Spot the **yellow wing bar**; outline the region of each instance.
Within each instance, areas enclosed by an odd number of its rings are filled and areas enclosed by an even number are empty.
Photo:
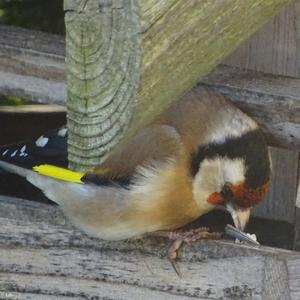
[[[67,169],[47,164],[43,164],[43,165],[34,166],[32,169],[40,174],[58,179],[70,182],[79,183],[84,183],[80,180],[84,175],[84,173],[77,172]]]

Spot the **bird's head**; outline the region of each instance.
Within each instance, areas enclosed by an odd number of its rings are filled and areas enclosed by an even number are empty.
[[[200,147],[192,157],[191,162],[191,170],[193,178],[193,189],[194,197],[198,204],[203,207],[211,206],[222,206],[226,208],[232,216],[235,226],[239,229],[243,231],[250,217],[251,208],[263,200],[268,190],[270,175],[270,159],[268,150],[264,138],[260,129],[255,129],[237,137],[230,137],[218,143],[214,142]]]

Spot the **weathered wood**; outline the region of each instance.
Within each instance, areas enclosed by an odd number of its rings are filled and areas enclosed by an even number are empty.
[[[296,221],[295,222],[295,228],[294,243],[294,247],[293,249],[297,251],[300,251],[300,208],[298,207],[296,207],[295,212],[295,217]]]
[[[184,246],[179,263],[183,275],[182,279],[178,277],[165,257],[167,242],[163,239],[151,237],[120,242],[109,242],[90,237],[75,229],[64,218],[58,207],[34,203],[25,200],[0,197],[0,293],[13,296],[17,295],[23,300],[29,292],[33,299],[65,299],[71,298],[82,299],[155,299],[188,299],[193,298],[204,299],[297,299],[300,284],[298,279],[300,255],[295,252],[263,247],[255,248],[226,241],[206,241]]]
[[[247,70],[241,70],[237,68],[221,66],[209,75],[201,80],[201,83],[217,92],[222,94],[233,100],[235,104],[255,119],[266,133],[269,144],[276,146],[283,147],[287,146],[292,149],[299,150],[300,146],[300,79],[295,79],[287,77],[274,76]]]
[[[297,190],[297,185],[298,161],[299,157],[298,152],[280,149],[271,147],[270,150],[272,162],[272,168],[271,187],[266,200],[254,208],[253,215],[267,219],[270,219],[289,222],[291,224],[295,224],[295,205]]]
[[[298,184],[297,194],[296,203],[296,207],[299,208],[300,208],[300,178],[298,175],[298,181],[299,179]]]
[[[5,300],[22,299],[38,300],[49,299],[110,299],[140,299],[151,300],[155,299],[160,300],[173,300],[171,299],[191,300],[190,297],[181,296],[153,290],[147,290],[143,288],[127,285],[107,282],[103,281],[99,283],[99,280],[90,280],[67,277],[62,277],[50,275],[39,276],[30,274],[22,274],[8,273],[5,277],[0,275],[0,286],[14,286],[9,290],[17,290],[24,291],[19,293],[11,292],[2,292]],[[30,293],[28,297],[28,292]]]
[[[7,106],[0,106],[0,113],[22,114],[43,113],[59,113],[66,112],[66,108],[64,106],[60,105],[49,104],[47,105],[40,105],[36,104],[34,105],[27,105]]]
[[[72,169],[77,169],[76,164],[83,169],[93,165],[105,154],[120,141],[131,120],[140,77],[141,51],[142,51],[140,37],[141,31],[137,1],[126,0],[122,1],[97,1],[92,0],[80,1],[64,0],[66,31],[66,53],[68,88],[68,99],[67,103],[68,113],[68,144],[69,162]]]
[[[298,0],[296,1],[295,2],[295,8],[296,12],[295,15],[295,20],[296,36],[297,50],[297,56],[298,74],[300,74],[300,39],[300,1]]]
[[[294,248],[295,250],[300,251],[300,167],[298,170],[298,182],[297,193],[296,202],[295,219],[295,233]],[[300,156],[300,153],[299,156],[299,157],[300,160]],[[299,159],[299,161],[299,165],[300,163]]]
[[[83,1],[65,0],[66,22],[66,48],[68,83],[69,160],[72,168],[85,168],[96,165],[103,161],[113,147],[121,147],[138,130],[166,109],[170,104],[192,88],[202,76],[208,73],[234,49],[245,40],[290,1],[284,0],[265,1],[261,0],[237,1],[189,1],[181,0],[164,1],[142,0],[121,2],[117,0],[105,1],[93,0]]]
[[[300,259],[295,257],[293,258],[289,258],[287,261],[287,266],[289,275],[289,279],[288,286],[289,284],[290,294],[292,299],[299,299],[300,297],[300,289],[299,285],[300,279],[299,273],[300,265]]]
[[[66,100],[65,77],[65,55],[64,48],[65,44],[62,36],[47,34],[15,27],[0,25],[0,93],[3,95],[12,95],[36,102],[42,102],[62,104]]]
[[[295,19],[300,15],[299,5],[299,1],[295,1],[285,8],[276,16],[271,20],[260,30],[233,53],[224,63],[226,64],[244,69],[254,70],[275,75],[282,75],[287,76],[300,77],[300,69],[298,55],[300,48],[297,47],[297,35],[295,23]]]
[[[250,115],[258,120],[263,127],[269,138],[269,142],[275,146],[300,149],[299,134],[300,113],[299,112],[300,84],[299,80],[285,77],[274,77],[269,75],[222,66],[212,75],[202,81],[214,89],[234,99],[239,106]],[[61,37],[53,35],[42,34],[47,42],[43,43],[40,39],[36,44],[32,40],[35,35],[33,31],[9,27],[9,31],[14,38],[11,42],[14,46],[8,46],[10,55],[6,49],[6,26],[0,26],[0,56],[6,56],[7,64],[12,65],[16,64],[16,68],[7,70],[5,65],[0,64],[0,94],[19,96],[28,100],[46,103],[65,103],[66,99],[65,87],[65,81],[61,81],[65,76],[65,69],[64,56],[62,52],[56,53],[53,49],[60,48]],[[52,72],[47,65],[56,65],[57,80],[51,77]],[[25,70],[34,70],[38,69],[37,73],[31,73],[27,76],[20,68],[22,64]],[[36,68],[33,68],[29,62],[34,62]],[[44,80],[39,78],[42,72]],[[27,45],[23,39],[30,41]],[[33,43],[34,49],[29,48]],[[18,55],[21,51],[22,55]]]

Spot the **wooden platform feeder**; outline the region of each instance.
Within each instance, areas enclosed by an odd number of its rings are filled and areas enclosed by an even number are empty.
[[[108,242],[89,237],[72,226],[56,206],[4,195],[0,197],[0,299],[249,299],[300,299],[300,254],[295,250],[300,250],[300,190],[297,197],[300,138],[300,2],[283,0],[214,1],[92,0],[65,0],[66,42],[64,37],[8,26],[0,26],[0,94],[18,96],[28,101],[61,106],[42,107],[43,112],[53,117],[53,126],[64,121],[64,110],[68,112],[70,166],[77,169],[86,169],[104,160],[110,152],[122,147],[132,135],[190,89],[204,86],[229,97],[243,110],[256,119],[263,129],[270,144],[273,161],[272,188],[267,200],[255,210],[256,223],[273,228],[274,236],[282,234],[287,239],[277,241],[278,248],[262,246],[257,248],[228,241],[203,241],[184,247],[178,261],[184,278],[178,277],[165,257],[166,240],[157,238],[144,238],[119,242]],[[14,134],[9,141],[24,139],[40,134],[36,122],[42,122],[43,117],[27,107],[27,112],[0,107],[0,121],[12,126]],[[35,116],[38,120],[33,124],[33,117],[27,118],[28,132],[24,133],[24,125],[15,121],[16,112],[24,116]],[[7,127],[5,133],[1,128],[0,139],[6,138],[11,130]],[[6,178],[0,172],[0,194],[4,193],[1,180]]]

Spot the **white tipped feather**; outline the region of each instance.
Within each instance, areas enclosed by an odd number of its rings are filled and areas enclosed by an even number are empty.
[[[80,195],[82,197],[86,196],[87,197],[94,195],[95,193],[94,189],[85,187],[81,184],[72,183],[63,181],[57,180],[53,178],[39,174],[31,170],[20,167],[0,160],[0,169],[10,172],[26,178],[30,183],[42,190],[43,193],[51,200],[61,205],[63,205],[65,201],[65,198],[71,197],[71,190],[73,195],[76,194]],[[62,197],[63,194],[67,197]]]

